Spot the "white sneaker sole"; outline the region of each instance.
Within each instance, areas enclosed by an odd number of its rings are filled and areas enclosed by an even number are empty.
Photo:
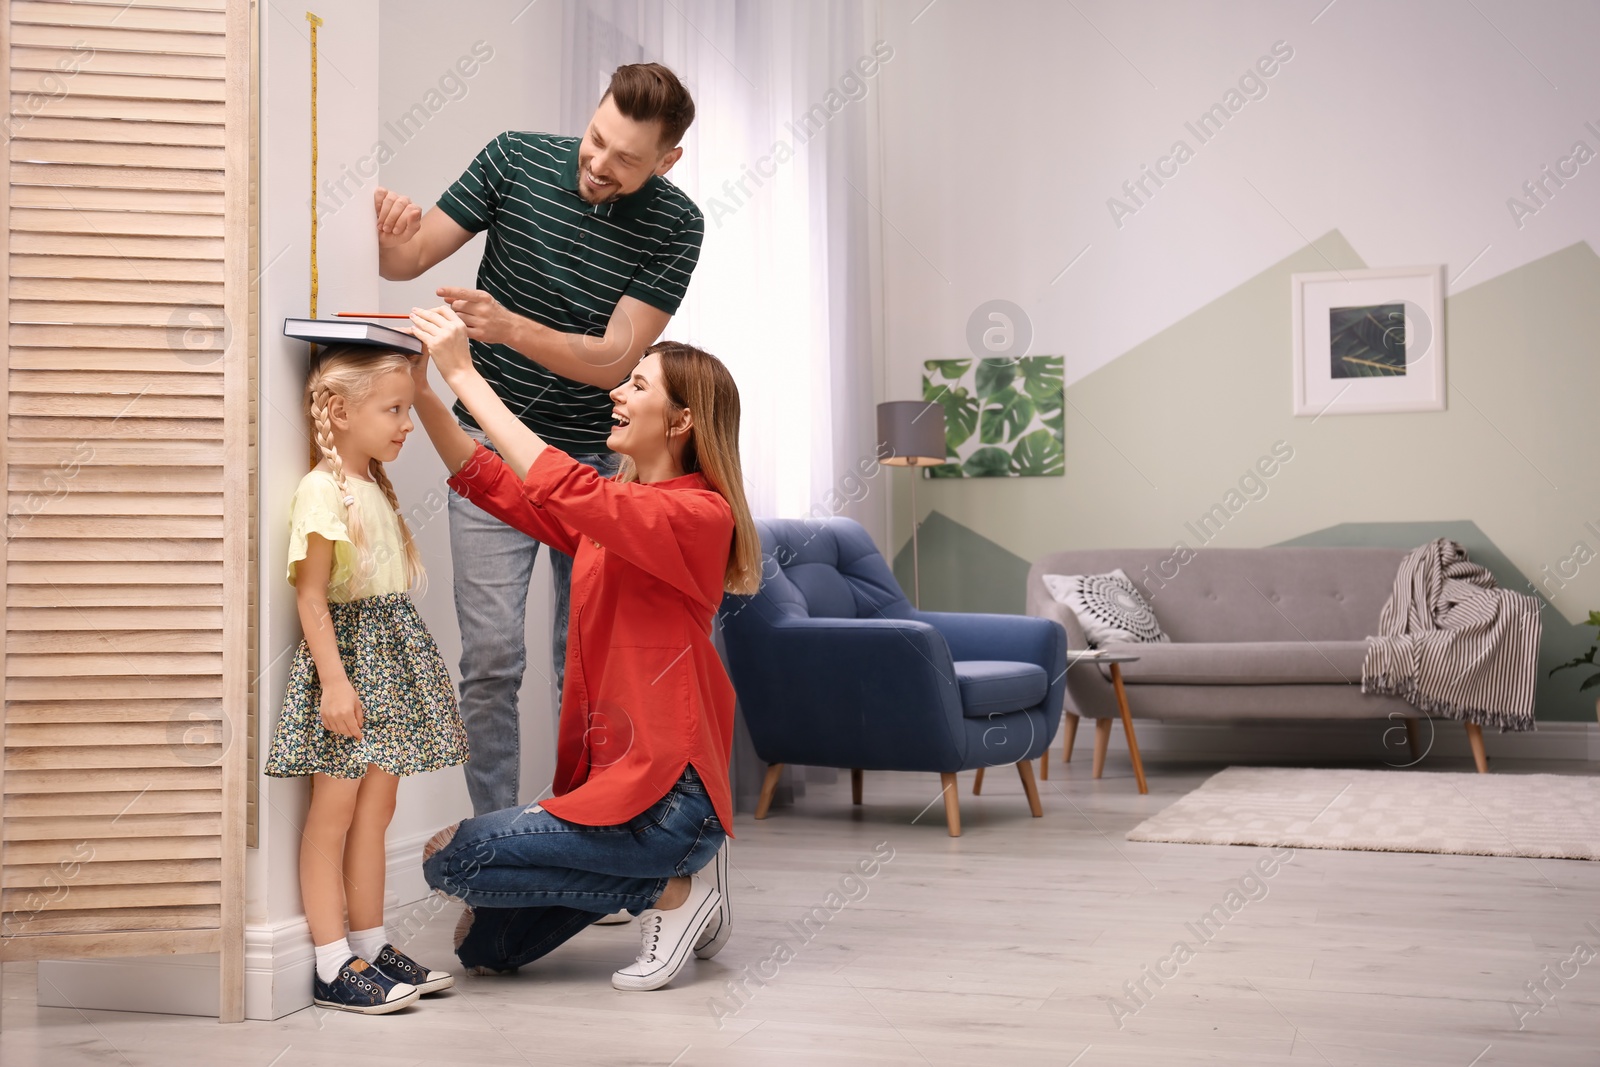
[[[420,995],[425,995],[452,988],[454,984],[454,975],[447,975],[441,978],[425,982],[417,986]]]
[[[695,957],[702,960],[714,958],[730,939],[732,931],[731,904],[728,884],[729,878],[727,853],[728,847],[725,841],[712,861],[716,879],[716,885],[721,895],[716,915],[712,921],[718,924],[716,932],[705,944],[697,944],[694,950]]]
[[[420,992],[414,988],[413,991],[395,1000],[372,1006],[355,1006],[313,998],[315,1005],[324,1008],[368,1015],[379,1015],[393,1012],[409,1005],[419,998]]]
[[[613,974],[612,981],[614,988],[624,991],[648,991],[660,988],[670,983],[682,969],[687,962],[693,946],[706,926],[713,918],[720,903],[720,892],[714,892],[706,897],[696,914],[691,918],[689,928],[665,963],[649,974],[638,975],[619,970]]]

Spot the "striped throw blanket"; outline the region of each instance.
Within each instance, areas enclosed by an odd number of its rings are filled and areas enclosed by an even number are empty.
[[[1380,614],[1379,636],[1369,637],[1362,675],[1362,692],[1400,696],[1421,711],[1471,723],[1499,727],[1501,731],[1534,729],[1534,698],[1541,631],[1540,604],[1535,597],[1499,588],[1488,570],[1469,561],[1467,551],[1455,541],[1439,539],[1414,549],[1401,563],[1390,598]]]

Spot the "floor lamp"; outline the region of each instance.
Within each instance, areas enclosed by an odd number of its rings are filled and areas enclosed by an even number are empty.
[[[878,404],[877,409],[879,449],[888,454],[879,458],[884,465],[918,468],[944,464],[946,454],[944,409],[939,403],[919,401],[894,401]],[[920,609],[920,584],[918,542],[918,527],[915,488],[921,472],[914,470],[911,491],[913,543],[913,604]]]

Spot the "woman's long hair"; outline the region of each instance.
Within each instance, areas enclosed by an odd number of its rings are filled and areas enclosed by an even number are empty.
[[[329,404],[333,396],[343,397],[347,405],[357,405],[367,398],[380,378],[397,370],[409,373],[411,365],[406,354],[352,345],[336,345],[323,350],[315,359],[307,379],[305,400],[312,431],[309,460],[312,469],[327,460],[347,510],[346,525],[357,562],[350,580],[351,594],[359,593],[376,569],[359,504],[349,487],[344,462],[333,441]],[[400,526],[408,584],[416,586],[424,574],[421,558],[391,482],[381,462],[372,458],[367,473],[382,491]]]
[[[738,446],[740,422],[740,398],[734,379],[723,363],[708,352],[685,343],[669,341],[656,343],[645,352],[659,356],[667,398],[673,409],[668,418],[687,407],[694,417],[681,459],[685,473],[701,473],[714,490],[726,500],[733,512],[734,530],[725,576],[725,591],[748,596],[758,590],[761,573],[761,543],[746,500]],[[623,482],[635,481],[638,476],[631,458],[624,456],[617,478]]]

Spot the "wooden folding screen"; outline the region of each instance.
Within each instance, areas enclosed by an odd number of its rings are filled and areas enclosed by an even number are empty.
[[[250,5],[246,0],[141,0],[100,3],[0,0],[10,195],[0,214],[7,269],[0,273],[0,305],[6,309],[6,388],[0,396],[7,543],[3,561],[5,714],[0,724],[0,960],[221,952],[223,1019],[242,1019],[244,799],[251,526],[248,236]]]

